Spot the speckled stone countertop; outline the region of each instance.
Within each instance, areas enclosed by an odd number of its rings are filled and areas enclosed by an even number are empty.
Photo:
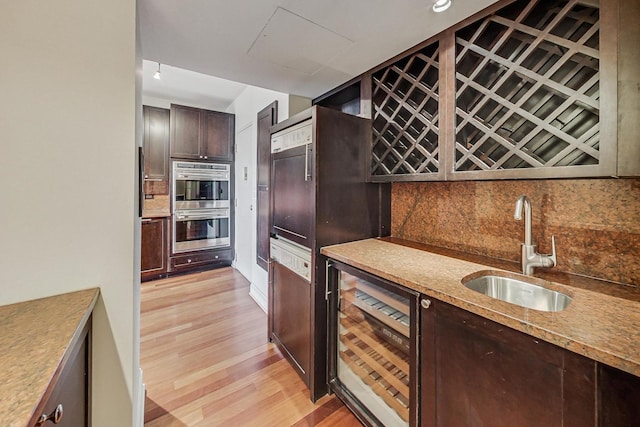
[[[530,278],[531,282],[565,293],[572,297],[572,301],[565,310],[553,313],[524,308],[488,297],[463,286],[460,281],[467,276],[480,271],[506,271],[513,275],[513,264],[473,256],[452,257],[453,251],[444,251],[436,253],[407,242],[390,239],[368,239],[360,241],[325,247],[321,251],[324,255],[484,317],[616,368],[640,377],[640,290],[615,284],[605,284],[595,280],[566,275],[541,274],[544,278]]]
[[[60,366],[66,351],[74,345],[90,316],[99,294],[99,288],[85,290],[0,307],[0,365],[2,372],[0,379],[0,425],[12,427],[27,427],[35,409]]]
[[[172,215],[171,214],[170,211],[166,210],[155,210],[149,209],[147,210],[143,210],[142,214],[142,218],[145,219],[168,217]]]

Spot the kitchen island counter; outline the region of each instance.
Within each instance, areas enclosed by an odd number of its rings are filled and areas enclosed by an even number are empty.
[[[460,281],[467,276],[482,271],[505,271],[513,274],[520,269],[517,264],[391,238],[363,240],[321,248],[321,252],[327,256],[419,292],[561,347],[640,377],[640,292],[638,288],[539,269],[534,276],[539,280],[544,280],[545,286],[572,296],[572,301],[565,310],[557,312],[545,312],[524,308],[492,298],[466,288]]]
[[[50,385],[56,381],[67,359],[69,350],[74,348],[81,338],[81,334],[90,318],[99,294],[98,288],[84,290],[0,307],[0,365],[4,371],[0,383],[0,414],[1,424],[11,427],[22,427],[28,425]]]

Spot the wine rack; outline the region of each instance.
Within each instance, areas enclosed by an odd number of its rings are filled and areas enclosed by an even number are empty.
[[[410,373],[410,316],[408,300],[384,289],[345,273],[341,271],[340,290],[340,301],[338,334],[339,344],[338,348],[342,374],[348,373],[366,385],[369,391],[394,412],[397,420],[393,425],[407,425],[410,417],[410,392],[411,388]]]
[[[529,169],[598,165],[600,160],[600,137],[599,114],[600,109],[599,36],[599,9],[596,2],[575,0],[565,1],[537,1],[519,0],[455,33],[456,67],[455,159],[454,172],[463,171],[524,170]]]
[[[439,101],[439,46],[436,42],[405,58],[373,74],[372,79],[373,130],[371,175],[374,181],[378,178],[391,176],[400,177],[423,176],[427,174],[437,175],[440,170],[439,121],[438,107]]]

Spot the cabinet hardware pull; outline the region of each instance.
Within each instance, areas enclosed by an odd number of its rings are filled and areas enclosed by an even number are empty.
[[[329,261],[326,262],[325,271],[325,300],[328,301],[330,296],[331,292],[329,288],[329,279],[330,269],[333,265],[333,263]]]
[[[309,179],[311,179],[309,164],[309,160],[310,144],[306,144],[308,145],[305,145],[305,182],[309,181]]]
[[[421,301],[421,305],[424,309],[428,309],[430,307],[431,303],[432,302],[428,299],[424,299]]]
[[[36,426],[40,426],[48,421],[52,421],[53,424],[58,424],[61,420],[63,416],[63,404],[58,404],[55,409],[52,413],[48,415],[44,414],[41,415],[36,424]]]

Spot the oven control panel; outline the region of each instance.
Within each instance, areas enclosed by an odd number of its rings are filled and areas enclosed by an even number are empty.
[[[311,253],[310,249],[302,247],[281,238],[277,239],[272,238],[270,244],[271,258],[275,261],[297,274],[309,282],[311,281]]]
[[[275,153],[312,143],[312,121],[310,119],[306,121],[287,128],[275,133],[271,136],[271,153]]]

